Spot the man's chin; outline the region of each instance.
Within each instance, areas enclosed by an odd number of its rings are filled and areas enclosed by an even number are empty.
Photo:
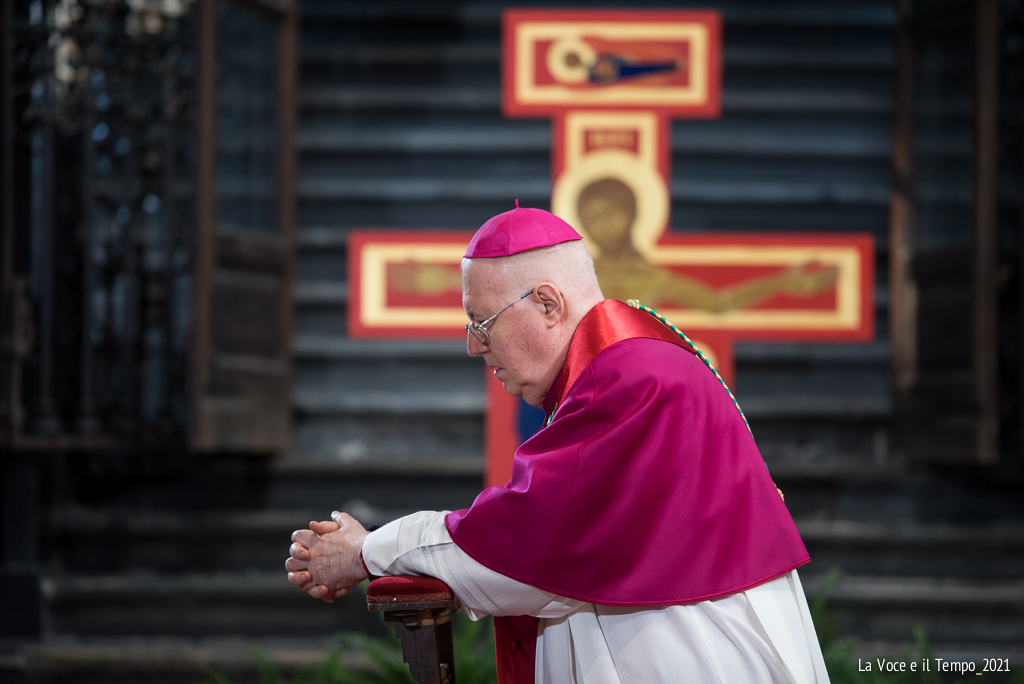
[[[523,387],[520,385],[504,381],[502,381],[503,389],[504,387],[505,392],[512,396],[517,397],[521,397],[523,394]]]
[[[514,397],[520,397],[529,404],[533,406],[541,406],[547,393],[535,396],[537,394],[535,386],[530,386],[529,391],[524,385],[505,380],[500,380],[506,393]]]
[[[524,388],[523,386],[519,386],[514,396],[519,396],[529,405],[537,407],[541,406],[546,395],[547,394],[538,394],[536,388],[532,386],[528,388]]]

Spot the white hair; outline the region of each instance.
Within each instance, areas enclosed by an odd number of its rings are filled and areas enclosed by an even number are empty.
[[[499,269],[501,280],[509,290],[505,293],[510,297],[518,296],[544,282],[552,283],[573,300],[584,300],[595,297],[602,298],[592,257],[582,240],[574,240],[547,247],[534,249],[504,257],[486,259]],[[463,273],[473,260],[465,257],[462,262]]]

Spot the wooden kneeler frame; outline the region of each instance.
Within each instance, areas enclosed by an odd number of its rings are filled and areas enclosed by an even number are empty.
[[[451,615],[454,611],[454,597],[449,587],[441,581],[433,578],[412,576],[390,576],[371,580],[367,590],[367,607],[370,612],[383,612],[383,617],[401,640],[404,660],[409,666],[413,678],[420,684],[455,684],[455,678]]]

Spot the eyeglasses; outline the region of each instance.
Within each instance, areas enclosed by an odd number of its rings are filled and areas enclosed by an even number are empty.
[[[477,341],[486,346],[489,341],[489,325],[503,312],[525,298],[533,294],[534,289],[531,289],[487,319],[479,323],[471,322],[464,326],[467,333],[472,334]]]

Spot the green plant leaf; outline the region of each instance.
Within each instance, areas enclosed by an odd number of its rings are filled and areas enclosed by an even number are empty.
[[[836,638],[842,617],[841,611],[827,611],[827,602],[834,586],[840,577],[841,569],[838,565],[832,565],[823,578],[812,600],[810,608],[813,623],[823,653],[828,650]]]
[[[234,684],[227,677],[212,667],[204,667],[204,671],[208,677],[207,684]]]
[[[270,660],[268,656],[257,646],[248,643],[245,647],[256,664],[259,684],[281,684],[283,679],[275,666]]]

